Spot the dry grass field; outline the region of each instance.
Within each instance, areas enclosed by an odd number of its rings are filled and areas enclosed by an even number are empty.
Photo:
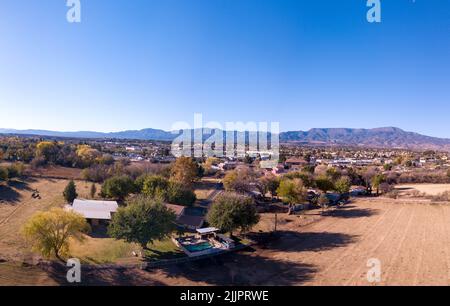
[[[61,167],[59,166],[48,166],[44,168],[34,169],[30,169],[29,174],[35,177],[40,178],[40,177],[45,178],[56,178],[54,179],[63,178],[78,180],[82,180],[82,171],[81,169]]]
[[[21,262],[32,262],[39,258],[27,246],[20,233],[23,224],[36,212],[48,210],[52,207],[62,207],[65,203],[62,193],[69,180],[33,178],[23,181],[16,181],[0,184],[0,285],[7,285],[11,284],[20,285],[54,285],[61,281],[36,267],[23,266]],[[105,238],[105,233],[96,231],[87,236],[83,244],[73,241],[71,245],[71,256],[78,258],[84,263],[95,264],[113,263],[126,264],[140,264],[140,259],[132,256],[132,251],[138,251],[142,248],[135,245],[109,238]],[[172,241],[157,242],[149,247],[154,251],[146,251],[145,255],[148,260],[153,260],[170,256],[178,255],[180,252]],[[80,198],[89,198],[91,183],[76,181],[77,191]],[[37,190],[41,199],[36,199],[31,196]],[[101,190],[99,185],[96,190]]]
[[[45,179],[30,179],[26,181],[15,181],[0,185],[0,258],[12,258],[16,260],[22,260],[26,258],[30,255],[29,251],[20,235],[20,231],[24,223],[36,212],[46,210],[52,207],[63,206],[65,202],[62,195],[64,189],[68,182],[67,180]],[[90,184],[82,182],[77,182],[77,191],[80,197],[88,198]],[[33,191],[37,191],[41,199],[36,199],[32,197]]]
[[[196,184],[195,189],[195,193],[197,197],[197,199],[201,201],[203,200],[207,200],[214,196],[214,195],[218,190],[222,188],[221,185],[221,180],[219,179],[207,177],[208,178],[204,178]]]

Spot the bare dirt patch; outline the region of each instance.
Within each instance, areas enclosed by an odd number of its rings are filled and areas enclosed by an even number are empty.
[[[70,168],[58,166],[48,166],[41,168],[35,169],[31,169],[27,170],[28,174],[38,178],[46,178],[65,179],[82,180],[82,170],[75,168]]]
[[[416,190],[422,193],[429,195],[434,196],[450,191],[450,184],[410,184],[406,185],[399,185],[395,188],[401,192],[403,192],[407,193]]]

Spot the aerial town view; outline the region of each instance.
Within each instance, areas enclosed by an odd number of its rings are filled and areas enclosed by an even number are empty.
[[[0,287],[44,286],[49,287],[131,286],[192,288],[173,296],[180,301],[218,302],[270,301],[270,287],[325,286],[450,286],[450,107],[450,1],[364,0],[335,1],[291,0],[164,0],[140,1],[74,0],[43,1],[1,0],[0,11]],[[220,296],[206,293],[209,287],[250,288]]]

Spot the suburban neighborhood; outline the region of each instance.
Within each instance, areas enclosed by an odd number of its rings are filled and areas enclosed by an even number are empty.
[[[245,156],[192,158],[158,157],[135,159],[135,155],[117,155],[118,151],[128,152],[129,140],[102,141],[4,135],[0,137],[2,182],[0,186],[2,221],[0,227],[5,234],[1,240],[1,267],[16,270],[24,263],[29,264],[34,273],[45,275],[45,285],[60,263],[72,257],[78,258],[91,269],[93,285],[106,265],[138,270],[153,276],[154,271],[176,267],[202,264],[213,270],[218,258],[232,258],[253,250],[257,259],[259,252],[290,240],[290,231],[301,233],[309,227],[338,218],[345,220],[371,217],[375,208],[367,208],[368,203],[405,202],[446,203],[450,189],[450,167],[446,151],[337,147],[282,144],[280,160],[274,168],[266,168],[258,151],[246,152]],[[67,231],[61,241],[47,242],[52,232],[41,232],[63,220],[67,223]],[[167,142],[152,143],[156,152],[166,152]],[[133,152],[142,152],[145,141],[135,146]],[[252,284],[261,280],[255,279],[249,283],[237,280],[237,284]],[[363,284],[365,279],[354,279]],[[114,141],[114,151],[109,145]],[[312,278],[312,282],[324,281]]]

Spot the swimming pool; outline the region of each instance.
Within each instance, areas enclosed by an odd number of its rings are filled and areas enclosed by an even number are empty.
[[[208,242],[202,242],[202,243],[190,245],[184,245],[184,247],[187,251],[191,252],[191,253],[204,251],[210,249],[214,247]]]

